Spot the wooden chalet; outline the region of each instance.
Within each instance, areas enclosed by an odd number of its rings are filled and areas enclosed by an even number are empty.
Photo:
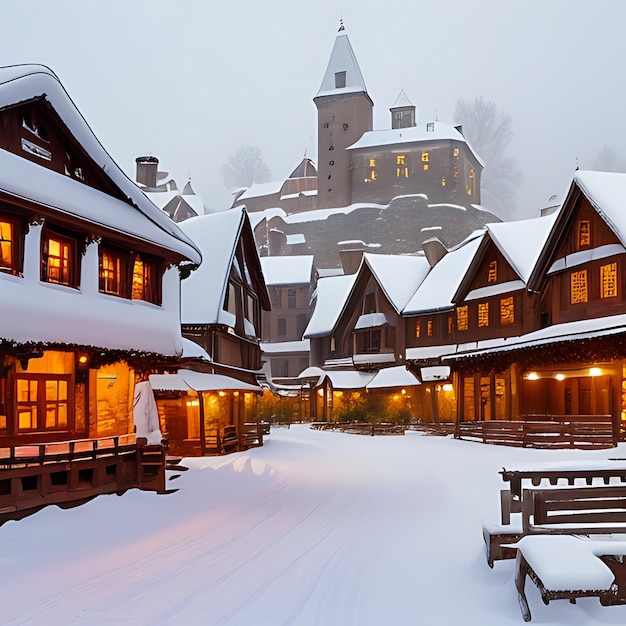
[[[30,65],[0,68],[0,290],[2,305],[0,320],[0,521],[23,516],[51,503],[68,506],[102,493],[121,492],[132,487],[164,490],[164,453],[158,424],[149,419],[150,396],[144,382],[148,371],[163,371],[183,351],[179,320],[179,281],[202,261],[198,248],[123,173],[100,144],[53,72],[46,67]],[[143,416],[133,414],[134,399],[147,411]]]
[[[479,312],[472,318],[468,336],[473,342],[447,358],[457,373],[459,422],[507,419],[523,421],[540,420],[557,423],[570,438],[577,438],[581,443],[605,440],[615,442],[622,437],[626,404],[623,397],[625,317],[624,278],[623,268],[626,238],[626,226],[622,206],[626,191],[626,175],[597,172],[577,172],[561,209],[553,218],[553,224],[528,274],[526,289],[514,300],[521,319],[514,319],[515,332],[498,327],[497,318],[503,319],[502,299],[509,294],[497,295],[501,303],[495,302],[496,327],[489,341],[485,327],[479,330]],[[457,292],[457,307],[468,306],[467,298],[479,275],[488,272],[489,260],[496,257],[486,249],[485,258],[476,267],[476,274],[465,279],[466,289]],[[523,226],[511,228],[508,250],[515,249],[514,238],[521,239]],[[508,225],[501,224],[497,227],[504,231]]]
[[[261,330],[261,311],[269,310],[270,302],[246,209],[237,208],[225,212],[194,217],[180,223],[180,227],[197,244],[206,262],[182,285],[181,316],[183,336],[200,346],[209,358],[195,360],[169,378],[154,379],[157,390],[157,403],[172,452],[176,454],[191,456],[229,452],[259,444],[257,395],[263,392],[256,379],[261,373],[261,350],[259,345]]]
[[[323,422],[338,419],[360,419],[365,415],[376,413],[383,419],[408,419],[412,397],[406,388],[418,385],[419,381],[407,372],[404,364],[405,328],[400,311],[430,268],[424,256],[401,256],[365,254],[356,274],[319,280],[316,307],[305,336],[311,340],[311,363],[313,368],[301,374],[300,379],[318,378],[307,382],[318,391],[311,407],[312,415]],[[387,375],[374,382],[375,375],[387,369],[396,373],[396,377]]]

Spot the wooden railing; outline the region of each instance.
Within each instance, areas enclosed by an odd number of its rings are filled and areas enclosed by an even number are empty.
[[[400,425],[384,423],[352,422],[312,422],[310,428],[321,430],[330,430],[343,432],[347,433],[373,436],[378,435],[404,435],[405,425]]]
[[[526,415],[520,420],[467,421],[458,423],[455,430],[455,437],[460,439],[480,441],[484,443],[537,448],[609,448],[617,445],[617,436],[613,427],[613,418],[609,415],[578,415],[574,416],[552,415]]]
[[[96,439],[74,440],[63,442],[44,443],[0,448],[0,469],[8,469],[33,465],[42,465],[50,463],[67,462],[131,453],[136,450],[136,434],[127,434]]]

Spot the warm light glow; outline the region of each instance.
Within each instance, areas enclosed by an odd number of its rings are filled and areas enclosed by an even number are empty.
[[[199,400],[197,399],[193,400],[187,400],[186,402],[186,406],[191,407],[195,407],[199,406]]]
[[[320,388],[320,390],[319,388],[317,393],[321,398],[324,394],[323,389]]]
[[[602,371],[600,368],[596,367],[592,367],[589,371],[589,375],[593,377],[600,376],[602,375]]]
[[[454,388],[452,384],[451,383],[447,383],[443,385],[443,391],[446,392],[452,392]]]
[[[626,411],[622,411],[621,414],[621,419],[622,421],[626,421]]]
[[[343,395],[343,391],[334,391],[333,393],[334,397],[341,398]]]
[[[557,373],[555,377],[557,381],[563,381],[565,379],[565,375],[561,373]]]
[[[221,397],[223,397],[227,394],[223,391],[219,391],[218,394]]]
[[[234,391],[233,393],[234,397],[238,397],[239,396],[239,392],[238,391]]]
[[[88,361],[88,357],[85,355],[80,355],[78,359],[78,362],[83,365],[87,363]]]
[[[402,388],[404,389],[401,389],[401,393],[402,395],[406,395],[406,389]]]
[[[539,374],[538,376],[537,372],[530,372],[524,377],[528,380],[538,380],[539,378]]]

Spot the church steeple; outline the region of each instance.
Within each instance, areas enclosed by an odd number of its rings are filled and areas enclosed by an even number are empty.
[[[392,129],[396,129],[412,127],[416,125],[415,107],[407,97],[403,90],[401,90],[400,94],[390,109],[392,116]]]
[[[351,204],[351,183],[350,156],[346,149],[373,128],[373,103],[368,94],[362,74],[342,21],[330,57],[320,88],[314,99],[318,112],[318,191],[317,204],[318,208],[342,207]]]

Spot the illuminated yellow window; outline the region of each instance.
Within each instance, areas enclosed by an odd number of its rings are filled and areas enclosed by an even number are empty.
[[[376,166],[376,159],[374,158],[370,158],[369,161],[369,165],[368,172],[366,176],[365,182],[373,181],[377,179]]]
[[[454,148],[453,151],[453,155],[454,157],[458,157],[459,155],[459,148]]]
[[[590,220],[581,220],[579,223],[579,235],[578,239],[579,243],[579,247],[586,247],[590,245]]]
[[[447,332],[449,336],[452,336],[454,332],[454,319],[451,315],[447,319]]]
[[[396,176],[401,177],[408,178],[409,174],[408,170],[408,166],[406,164],[406,155],[396,155],[396,162],[397,166],[396,171]]]
[[[73,286],[73,250],[76,244],[72,241],[55,237],[44,238],[43,247],[42,272],[42,281],[66,285]]]
[[[427,323],[427,336],[430,337],[433,335],[433,322],[432,320],[428,320]]]
[[[467,187],[466,192],[468,196],[471,196],[472,195],[472,191],[471,187]]]
[[[478,303],[478,327],[489,327],[489,303]]]
[[[446,186],[446,180],[445,176],[442,176],[441,181],[441,186],[444,187]]]
[[[421,334],[421,324],[419,320],[417,322],[416,320],[415,336],[416,338],[420,338]]]
[[[468,306],[466,305],[456,309],[457,330],[462,331],[468,330]]]
[[[492,283],[497,281],[497,262],[498,261],[494,260],[490,262],[488,270],[488,283]]]
[[[429,152],[427,151],[423,151],[422,154],[422,162],[429,162]]]
[[[571,304],[582,303],[588,302],[588,293],[587,270],[583,270],[576,272],[572,272],[571,277]]]
[[[502,298],[500,301],[500,324],[504,326],[504,325],[508,325],[513,324],[515,320],[514,307],[514,297],[509,297],[507,298]]]
[[[11,268],[13,263],[13,253],[12,249],[13,245],[13,223],[11,222],[0,220],[0,268]]]
[[[600,270],[601,278],[601,297],[604,298],[617,297],[617,263],[614,262],[609,264],[601,266]]]

